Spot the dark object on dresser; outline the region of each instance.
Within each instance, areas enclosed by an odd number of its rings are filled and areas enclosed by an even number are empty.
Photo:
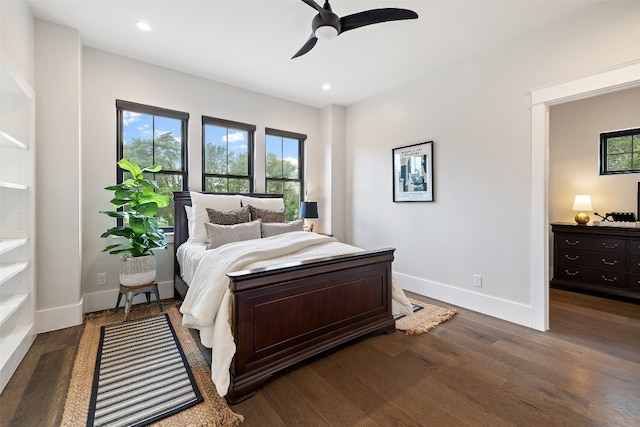
[[[278,267],[268,267],[229,274],[233,308],[232,330],[237,350],[230,368],[231,381],[226,399],[231,403],[237,403],[255,394],[256,390],[276,372],[344,343],[375,331],[395,332],[395,323],[392,312],[392,265],[394,250],[387,248],[288,264]],[[191,205],[190,192],[174,192],[175,210],[174,252],[188,237],[188,228],[184,205]],[[178,262],[176,257],[174,275],[174,296],[183,298],[188,288],[180,275]],[[254,193],[252,197],[283,197],[280,195]]]
[[[573,224],[552,223],[552,229],[554,236],[554,275],[550,285],[557,288],[575,288],[601,292],[609,294],[640,299],[640,228],[622,227],[577,226]]]

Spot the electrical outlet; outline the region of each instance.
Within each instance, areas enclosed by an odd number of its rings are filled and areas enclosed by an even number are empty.
[[[97,278],[97,284],[100,285],[106,285],[107,283],[107,274],[105,273],[98,273]]]
[[[478,274],[474,274],[473,277],[473,285],[476,287],[482,287],[482,276]]]

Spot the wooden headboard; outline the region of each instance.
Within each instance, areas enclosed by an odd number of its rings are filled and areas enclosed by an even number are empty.
[[[184,297],[182,290],[183,288],[185,293],[187,285],[181,280],[179,266],[176,255],[176,251],[180,245],[187,241],[188,237],[188,221],[184,207],[192,205],[191,199],[189,191],[173,192],[174,205],[174,295]],[[250,197],[267,198],[282,198],[283,194],[265,193],[222,193],[204,192],[201,194],[242,195]]]

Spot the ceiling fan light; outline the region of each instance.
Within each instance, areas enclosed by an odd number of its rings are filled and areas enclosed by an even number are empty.
[[[338,36],[338,32],[337,29],[332,26],[326,25],[325,25],[318,27],[315,31],[315,35],[317,39],[322,40],[330,40],[334,39]]]

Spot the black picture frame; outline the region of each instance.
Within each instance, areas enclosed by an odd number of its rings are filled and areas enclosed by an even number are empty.
[[[640,221],[640,182],[638,182],[638,186],[637,203],[637,220]]]
[[[420,143],[392,149],[393,173],[393,202],[434,202],[433,169],[433,141]]]

